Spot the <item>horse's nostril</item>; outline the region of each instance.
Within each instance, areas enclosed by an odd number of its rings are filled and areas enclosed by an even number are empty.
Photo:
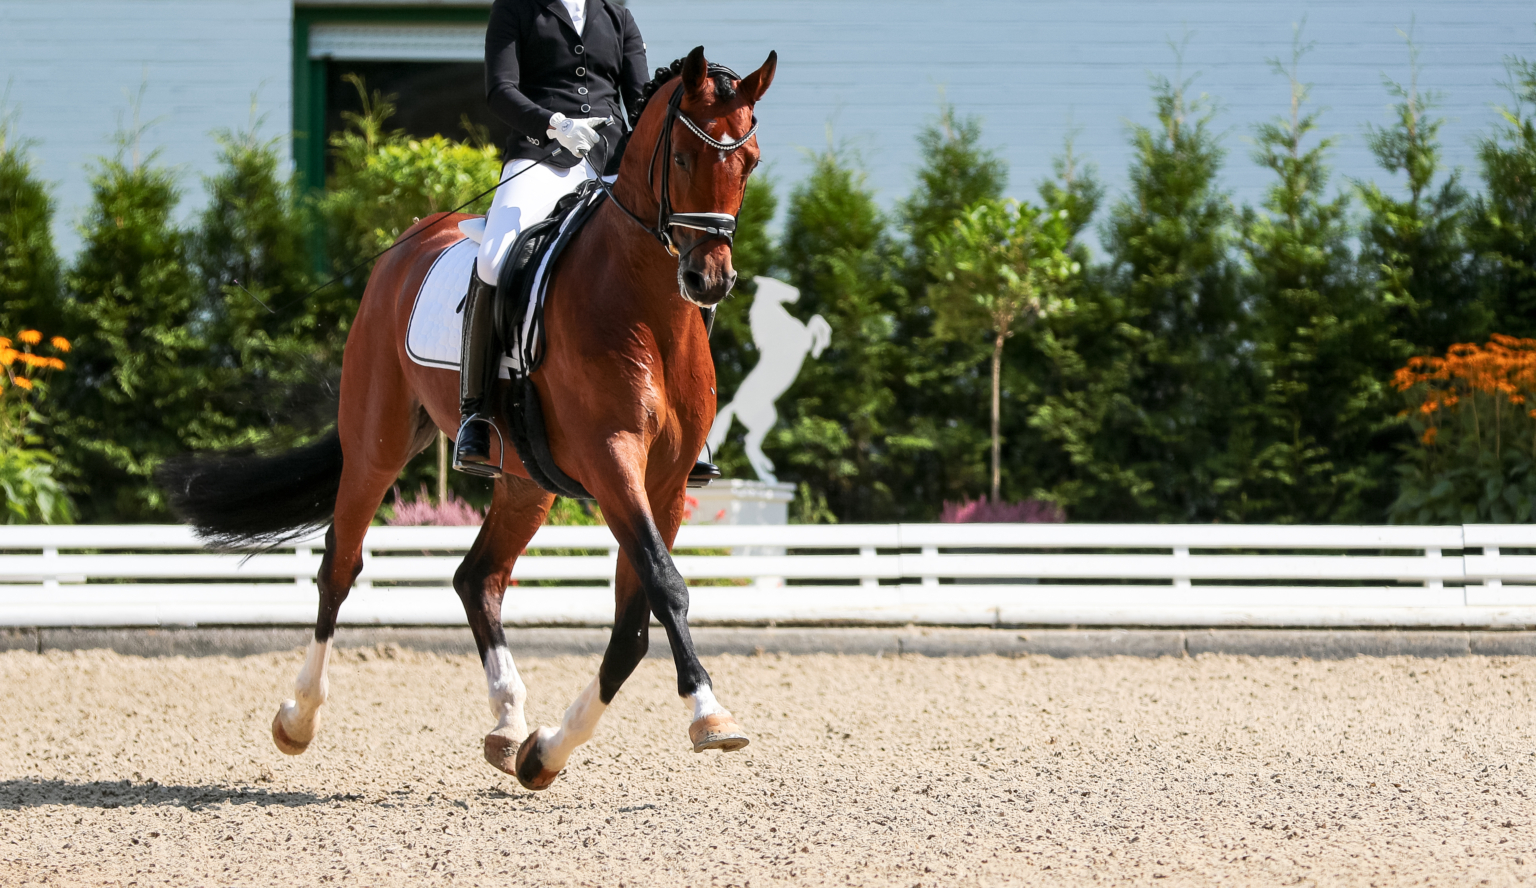
[[[694,270],[685,270],[682,276],[684,284],[689,291],[694,294],[702,294],[705,289],[705,279],[702,273]]]

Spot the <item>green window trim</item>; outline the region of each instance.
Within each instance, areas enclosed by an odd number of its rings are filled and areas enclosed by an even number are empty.
[[[474,7],[406,7],[388,6],[300,7],[294,9],[293,29],[293,91],[292,154],[299,182],[307,189],[319,190],[324,188],[326,99],[325,60],[309,58],[310,30],[317,23],[369,23],[486,24],[489,17],[489,3]]]

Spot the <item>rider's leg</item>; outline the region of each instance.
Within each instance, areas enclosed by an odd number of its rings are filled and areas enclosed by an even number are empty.
[[[500,358],[491,347],[490,314],[500,267],[523,229],[547,217],[560,197],[573,190],[592,175],[585,163],[564,171],[524,159],[511,161],[503,167],[502,178],[515,177],[498,188],[487,215],[485,232],[468,287],[464,309],[463,345],[461,351],[461,423],[455,446],[454,469],[495,478],[501,474],[499,468],[490,462],[490,417],[493,407],[486,402],[487,393],[493,389]]]

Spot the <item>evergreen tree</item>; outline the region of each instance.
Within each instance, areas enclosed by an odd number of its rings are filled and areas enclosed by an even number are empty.
[[[904,354],[893,335],[900,308],[899,292],[887,275],[895,257],[885,220],[861,171],[831,148],[815,157],[811,173],[790,195],[780,256],[785,279],[802,293],[792,312],[804,318],[820,313],[832,327],[831,343],[819,360],[807,361],[798,378],[779,403],[781,424],[764,448],[782,479],[804,484],[802,509],[823,501],[843,521],[884,521],[900,517],[905,492],[899,479],[910,459],[908,442],[890,426],[897,401],[891,387],[900,381]]]
[[[209,345],[202,364],[211,384],[209,397],[217,403],[225,425],[216,446],[290,440],[304,430],[316,430],[334,421],[333,385],[323,384],[337,373],[315,365],[310,353],[313,331],[304,324],[308,310],[303,301],[311,286],[306,219],[299,206],[293,183],[279,174],[280,160],[273,141],[261,141],[251,132],[219,134],[221,170],[204,181],[210,198],[190,247],[201,290],[194,316],[200,339]]]
[[[1298,79],[1297,68],[1305,50],[1297,38],[1289,65],[1272,64],[1290,83],[1290,113],[1257,128],[1255,159],[1278,177],[1264,201],[1264,213],[1250,212],[1245,220],[1245,247],[1251,268],[1249,287],[1254,299],[1254,332],[1262,395],[1247,413],[1252,437],[1247,452],[1235,453],[1233,487],[1239,492],[1229,504],[1227,517],[1239,520],[1315,523],[1380,521],[1391,494],[1387,482],[1389,453],[1381,437],[1390,414],[1385,388],[1395,361],[1381,305],[1360,278],[1350,252],[1347,195],[1326,199],[1328,137],[1306,146],[1317,127],[1318,112],[1304,110],[1310,87]]]
[[[63,414],[52,430],[57,449],[68,466],[72,489],[86,521],[158,521],[168,517],[162,495],[150,476],[159,461],[198,442],[221,439],[228,426],[206,410],[207,380],[199,369],[205,350],[192,325],[198,292],[187,267],[187,235],[175,227],[171,217],[179,196],[171,172],[154,164],[154,156],[139,160],[136,135],[126,138],[117,157],[103,160],[92,180],[93,200],[82,228],[84,246],[66,280],[72,297],[66,304],[66,324],[74,349],[69,373],[61,377]]]
[[[1497,133],[1479,142],[1478,154],[1485,193],[1477,202],[1469,237],[1482,262],[1483,297],[1495,332],[1522,337],[1536,337],[1536,62],[1513,57],[1507,61],[1513,104],[1500,110],[1504,122]]]
[[[1132,410],[1123,428],[1094,443],[1101,448],[1099,478],[1122,480],[1120,492],[1101,487],[1091,513],[1103,520],[1207,521],[1219,513],[1216,487],[1223,455],[1233,431],[1231,405],[1242,400],[1247,383],[1241,363],[1239,334],[1244,314],[1236,269],[1229,252],[1234,238],[1235,210],[1216,182],[1223,154],[1211,130],[1212,113],[1204,100],[1188,100],[1188,82],[1158,78],[1153,84],[1158,125],[1131,128],[1135,154],[1129,174],[1129,195],[1114,206],[1105,235],[1113,276],[1110,283],[1135,343],[1124,404]]]
[[[1067,251],[1085,270],[1064,282],[1063,296],[1071,301],[1074,309],[1043,318],[1027,332],[1029,349],[1015,349],[1005,369],[1005,386],[1027,408],[1011,412],[1010,439],[1029,443],[1009,449],[1007,471],[1014,481],[1013,497],[1028,495],[1057,503],[1075,520],[1118,520],[1125,514],[1125,501],[1148,495],[1150,483],[1118,463],[1114,443],[1119,435],[1131,434],[1128,419],[1135,413],[1127,395],[1141,340],[1139,332],[1127,322],[1127,309],[1105,268],[1090,266],[1088,250],[1078,238],[1095,215],[1104,194],[1094,169],[1076,157],[1070,138],[1054,164],[1055,176],[1039,185],[1045,207],[1064,216],[1072,240]]]
[[[927,290],[935,281],[930,267],[932,238],[952,231],[955,221],[980,202],[1001,199],[1007,182],[1007,164],[981,142],[982,126],[979,117],[958,115],[953,105],[942,103],[938,113],[918,134],[920,161],[914,192],[898,204],[898,216],[908,243],[898,278],[902,289],[894,336],[905,345],[905,366],[900,380],[893,380],[898,401],[897,413],[905,426],[903,439],[911,456],[904,488],[912,520],[934,520],[945,500],[971,497],[987,483],[986,433],[989,411],[988,375],[981,371],[989,348],[981,337],[936,336],[933,298]]]
[[[0,110],[0,335],[9,336],[26,327],[60,330],[61,313],[59,288],[60,270],[53,244],[51,228],[54,206],[45,185],[36,178],[28,152],[28,145],[13,132],[15,117]]]
[[[1444,120],[1430,115],[1438,97],[1418,90],[1418,49],[1409,41],[1410,77],[1407,86],[1386,79],[1387,90],[1398,99],[1392,124],[1386,128],[1369,127],[1367,141],[1380,166],[1389,173],[1405,175],[1406,196],[1392,196],[1373,183],[1358,185],[1367,215],[1361,238],[1363,259],[1378,275],[1377,285],[1395,334],[1415,353],[1441,353],[1452,344],[1482,337],[1487,328],[1464,235],[1468,199],[1455,170],[1441,178],[1439,132]]]

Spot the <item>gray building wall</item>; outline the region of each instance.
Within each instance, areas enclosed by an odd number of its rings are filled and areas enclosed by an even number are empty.
[[[74,228],[89,200],[89,174],[95,159],[116,152],[115,132],[134,130],[133,101],[137,99],[141,157],[157,151],[157,161],[177,168],[188,195],[181,211],[194,213],[202,201],[201,176],[215,169],[216,147],[211,134],[216,130],[249,127],[254,113],[267,116],[262,132],[277,138],[290,129],[292,0],[0,0],[0,91],[7,109],[16,114],[15,132],[36,142],[33,154],[42,177],[52,183],[59,206],[55,229],[61,249],[72,254],[79,240]]]
[[[795,184],[808,168],[804,150],[824,148],[830,136],[861,154],[886,205],[910,190],[917,128],[934,113],[941,89],[962,111],[984,116],[987,139],[1011,164],[1013,194],[1031,197],[1070,128],[1078,128],[1077,149],[1095,162],[1113,192],[1125,181],[1127,121],[1150,122],[1149,73],[1176,74],[1170,40],[1184,43],[1183,72],[1220,104],[1217,122],[1229,151],[1226,180],[1241,200],[1258,201],[1269,176],[1248,158],[1252,126],[1287,109],[1287,84],[1270,70],[1266,59],[1288,54],[1293,23],[1306,18],[1304,38],[1316,45],[1301,69],[1324,113],[1323,131],[1338,137],[1336,178],[1377,176],[1361,135],[1365,123],[1386,123],[1389,102],[1381,76],[1407,79],[1407,53],[1398,31],[1413,24],[1424,67],[1420,85],[1444,93],[1446,157],[1454,164],[1472,165],[1475,139],[1496,121],[1495,104],[1509,100],[1499,85],[1505,55],[1536,56],[1536,8],[1527,0],[1462,0],[1418,3],[1227,0],[1071,0],[1046,3],[1017,0],[628,0],[649,44],[652,65],[664,64],[702,42],[712,58],[748,72],[773,48],[781,53],[778,80],[760,109],[764,153],[781,188]],[[141,149],[178,168],[188,195],[183,212],[194,212],[202,200],[200,177],[214,168],[213,130],[248,126],[254,98],[267,135],[285,135],[292,123],[292,0],[0,0],[0,88],[60,200],[58,235],[66,252],[78,242],[73,229],[89,197],[88,170],[93,159],[114,151],[113,131],[133,125],[129,99],[140,92]],[[381,0],[370,5],[431,7],[455,4]]]
[[[707,4],[691,0],[629,0],[647,41],[652,65],[664,64],[702,42],[710,57],[747,72],[775,47],[781,58],[775,86],[760,108],[764,154],[781,185],[797,182],[807,166],[803,150],[826,147],[829,133],[861,154],[886,204],[911,190],[916,130],[936,109],[940,91],[963,111],[984,116],[986,139],[1010,162],[1014,195],[1031,198],[1070,128],[1080,128],[1076,148],[1097,163],[1113,194],[1123,183],[1129,153],[1126,124],[1152,122],[1149,74],[1175,77],[1175,55],[1168,43],[1184,42],[1183,71],[1221,107],[1215,123],[1229,151],[1225,179],[1241,200],[1259,201],[1270,175],[1250,160],[1252,125],[1288,110],[1288,83],[1269,69],[1268,58],[1289,56],[1293,24],[1306,19],[1302,40],[1316,44],[1300,69],[1323,113],[1322,133],[1338,137],[1335,184],[1378,174],[1361,135],[1365,123],[1386,124],[1390,102],[1381,76],[1408,80],[1408,54],[1399,31],[1413,28],[1423,67],[1420,87],[1444,92],[1445,154],[1450,163],[1472,167],[1475,139],[1496,121],[1495,104],[1510,101],[1500,85],[1505,55],[1536,57],[1536,6],[1526,0],[1442,0],[1435,2],[1268,0],[735,0]]]

